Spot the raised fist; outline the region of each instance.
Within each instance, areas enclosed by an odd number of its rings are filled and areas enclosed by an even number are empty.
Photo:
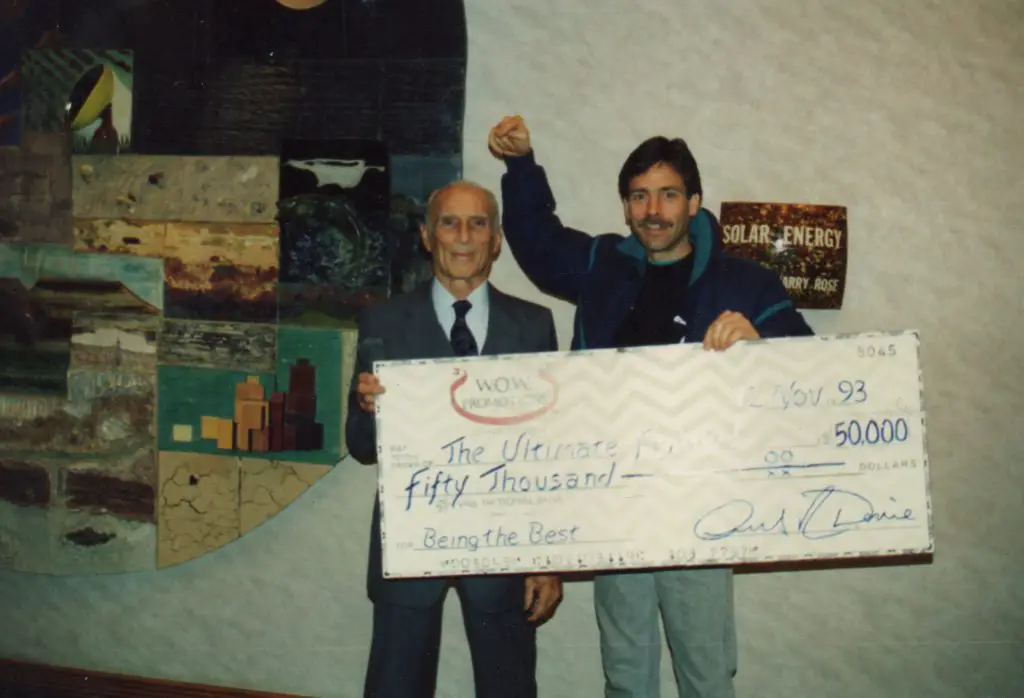
[[[511,157],[516,157],[528,154],[531,150],[530,137],[529,132],[522,117],[517,115],[504,117],[498,124],[491,129],[488,141],[489,148],[493,155],[500,158]]]

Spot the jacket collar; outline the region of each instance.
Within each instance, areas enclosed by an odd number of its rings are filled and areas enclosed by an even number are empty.
[[[706,270],[713,256],[722,255],[721,242],[721,237],[717,220],[707,209],[701,208],[696,215],[690,220],[690,237],[693,245],[694,263],[689,284],[691,286],[697,282]],[[637,262],[642,269],[646,264],[646,250],[633,233],[617,244],[617,249]]]

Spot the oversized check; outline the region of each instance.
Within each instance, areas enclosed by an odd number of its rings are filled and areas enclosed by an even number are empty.
[[[739,344],[724,352],[709,352],[696,345],[375,363],[375,371],[387,391],[378,400],[377,422],[383,565],[387,577],[672,567],[932,552],[933,543],[917,333],[904,332],[757,341]]]

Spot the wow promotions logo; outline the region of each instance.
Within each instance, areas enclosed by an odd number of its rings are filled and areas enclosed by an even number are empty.
[[[496,362],[490,366],[473,367],[472,372],[464,368],[454,369],[455,380],[450,386],[450,401],[453,408],[460,416],[475,423],[491,425],[516,425],[539,417],[554,407],[558,397],[558,384],[545,370],[531,374],[505,373],[500,373],[499,367],[503,362]]]

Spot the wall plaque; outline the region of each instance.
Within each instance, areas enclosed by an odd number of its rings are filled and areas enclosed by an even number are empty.
[[[722,226],[724,247],[727,253],[761,263],[779,274],[796,307],[804,309],[841,309],[844,294],[848,253],[847,211],[846,206],[802,204],[724,202],[721,207],[720,221]]]

